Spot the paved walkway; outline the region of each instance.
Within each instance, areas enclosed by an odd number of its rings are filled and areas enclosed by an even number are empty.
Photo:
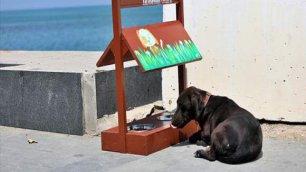
[[[82,171],[86,172],[97,171],[101,172],[110,171],[125,171],[130,172],[139,171],[143,172],[158,171],[163,172],[167,171],[172,172],[184,171],[189,172],[206,171],[221,172],[228,171],[258,172],[265,171],[280,171],[284,172],[288,171],[292,172],[305,171],[306,167],[306,144],[301,142],[286,141],[280,140],[264,140],[263,153],[262,157],[256,161],[250,163],[237,165],[229,165],[218,162],[209,162],[205,160],[193,158],[193,153],[200,147],[193,145],[183,144],[171,147],[151,155],[147,156],[139,156],[100,151],[100,137],[82,136],[73,136],[29,130],[19,129],[0,126],[0,172],[23,171],[21,172],[50,171],[58,172],[67,171]],[[27,144],[27,137],[39,142],[35,144]]]

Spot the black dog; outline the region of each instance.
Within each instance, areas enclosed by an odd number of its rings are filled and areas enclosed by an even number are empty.
[[[211,95],[207,92],[191,86],[182,92],[177,101],[177,109],[173,117],[172,125],[179,128],[183,128],[186,124],[192,120],[196,120],[201,128],[202,129],[189,138],[189,142],[195,143],[199,140],[204,141],[208,146],[201,150],[195,151],[195,157],[199,158],[203,158],[211,161],[218,160],[222,162],[233,164],[247,162],[256,159],[261,152],[262,146],[262,132],[260,124],[252,114],[246,110],[240,107],[232,100],[226,97],[216,96]]]

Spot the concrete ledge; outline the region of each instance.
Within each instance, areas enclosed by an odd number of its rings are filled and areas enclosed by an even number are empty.
[[[101,68],[96,68],[95,63],[102,52],[19,52],[1,52],[0,65],[0,125],[32,129],[46,131],[70,134],[81,135],[85,133],[97,134],[97,119],[103,117],[103,115],[115,113],[116,109],[115,96],[115,74],[113,65]],[[150,72],[145,74],[139,72],[135,62],[129,62],[125,64],[127,107],[135,107],[151,103],[162,99],[161,71]]]
[[[76,73],[62,73],[42,72],[20,71],[1,71],[0,74],[0,115],[1,113],[0,124],[2,125],[46,131],[74,134],[82,134],[82,113],[83,107],[82,107],[81,82],[81,75]]]
[[[162,93],[161,84],[161,72],[157,71],[144,74],[139,72],[137,67],[131,67],[125,69],[125,75],[126,81],[125,79],[126,94],[127,108],[131,109],[130,108],[139,106],[153,102],[157,100],[162,100],[161,91]],[[105,114],[112,114],[116,112],[116,103],[111,103],[116,101],[115,91],[116,87],[114,78],[115,78],[115,71],[107,71],[105,72],[96,73],[95,77],[96,77],[97,102],[99,102],[97,105],[97,110],[98,118],[102,117]]]

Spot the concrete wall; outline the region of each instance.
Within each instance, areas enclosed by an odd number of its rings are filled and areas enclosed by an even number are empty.
[[[115,77],[114,64],[98,68],[94,65],[102,53],[100,52],[50,52],[20,51],[0,51],[0,125],[63,133],[81,135],[84,133],[93,134],[99,133],[99,129],[108,125],[97,119],[107,114],[111,114],[116,111],[115,82]],[[146,105],[158,101],[162,99],[161,71],[157,71],[145,73],[140,73],[135,61],[125,62],[125,82],[127,106],[129,110],[135,107]],[[133,113],[130,117],[137,117]]]
[[[31,129],[80,135],[83,134],[83,119],[82,110],[83,112],[81,89],[81,74],[75,73],[36,72],[30,71],[6,71],[0,70],[0,125],[10,126]]]
[[[145,73],[141,73],[137,67],[131,67],[125,69],[125,73],[126,105],[128,109],[151,103],[163,99],[161,94],[162,90],[161,81],[161,71],[156,71]],[[98,118],[102,117],[106,114],[112,114],[116,112],[116,96],[115,71],[114,70],[108,71],[98,73],[95,75],[96,79],[97,105],[97,112]]]
[[[204,58],[201,62],[198,62],[187,65],[188,77],[188,84],[196,86],[209,91],[214,94],[225,95],[233,99],[239,104],[254,113],[257,118],[263,118],[273,120],[296,121],[306,121],[306,15],[306,0],[237,0],[233,1],[227,0],[185,0],[185,25],[187,30],[200,49]],[[164,19],[165,21],[174,19],[174,10],[173,6],[164,6]],[[172,89],[168,89],[168,91],[164,90],[164,98],[166,105],[171,97],[175,97],[176,92],[169,93]],[[167,71],[165,75],[171,75],[171,72]],[[168,88],[163,84],[163,90]]]
[[[81,135],[85,132],[91,134],[97,134],[97,118],[100,118],[107,114],[112,114],[116,112],[115,79],[115,74],[114,70],[92,73],[74,73],[52,72],[24,71],[10,71],[0,70],[0,125],[62,133]],[[126,93],[127,107],[132,108],[148,104],[162,99],[161,94],[161,72],[157,71],[144,74],[139,72],[137,67],[129,67],[125,69],[126,79],[125,85]]]

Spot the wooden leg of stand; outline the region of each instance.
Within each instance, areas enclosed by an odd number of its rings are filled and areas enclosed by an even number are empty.
[[[179,88],[179,93],[182,93],[185,88],[187,87],[187,83],[186,70],[185,65],[181,65],[179,66],[178,67],[178,72]]]
[[[178,65],[178,70],[179,86],[179,94],[183,92],[182,91],[187,87],[187,78],[185,65],[180,65],[179,67]],[[182,0],[180,0],[178,4],[176,6],[176,14],[177,20],[179,20],[184,26],[184,1]]]
[[[120,140],[117,141],[120,142],[122,146],[122,150],[121,152],[125,153],[126,151],[126,135],[127,131],[126,116],[125,92],[125,88],[124,67],[122,54],[121,33],[121,17],[120,4],[120,0],[112,0],[113,21],[114,41],[113,52],[115,57],[116,77],[116,92],[117,102],[118,118],[119,130]]]

